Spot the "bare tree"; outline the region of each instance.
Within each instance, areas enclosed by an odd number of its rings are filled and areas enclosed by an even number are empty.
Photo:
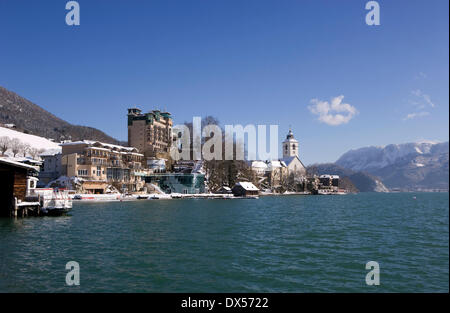
[[[21,147],[21,152],[23,155],[23,157],[26,157],[27,154],[30,150],[32,148],[30,144],[26,143],[23,143]]]
[[[38,159],[40,154],[39,149],[32,147],[31,147],[28,152],[31,157],[36,160]]]
[[[10,145],[11,149],[12,152],[14,157],[21,152],[22,148],[22,142],[17,138],[13,138],[11,141]]]
[[[9,137],[5,136],[1,137],[0,138],[0,150],[2,154],[2,156],[4,156],[6,152],[10,147],[11,143],[11,139]]]
[[[209,190],[214,191],[218,190],[223,186],[233,187],[237,181],[249,181],[257,184],[258,181],[256,176],[251,168],[245,160],[237,160],[238,143],[234,139],[233,144],[233,160],[225,160],[225,133],[222,127],[221,128],[222,132],[221,145],[222,158],[217,160],[216,159],[210,160],[203,160],[203,167],[206,173],[207,182]],[[208,125],[216,125],[220,127],[219,120],[212,116],[207,116],[201,119],[201,129]],[[184,123],[190,131],[190,142],[189,153],[191,160],[193,157],[193,126],[192,122],[186,122]],[[205,136],[201,138],[201,150],[207,140],[211,139],[213,137]],[[212,153],[218,147],[214,146]]]

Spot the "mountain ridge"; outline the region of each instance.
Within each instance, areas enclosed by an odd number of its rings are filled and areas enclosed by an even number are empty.
[[[334,164],[356,171],[363,171],[380,178],[383,183],[390,189],[415,190],[426,190],[439,189],[448,190],[449,184],[449,141],[442,142],[424,141],[398,144],[392,144],[380,147],[374,146],[365,147],[350,150],[342,155]]]
[[[37,135],[41,137],[50,138],[56,141],[67,140],[80,140],[84,139],[93,140],[114,144],[123,144],[122,142],[93,127],[77,125],[72,124],[54,115],[36,104],[5,88],[0,85],[0,123],[5,124],[14,124],[18,129],[28,134]]]
[[[309,173],[320,175],[324,174],[328,174],[339,175],[341,179],[348,179],[355,186],[358,191],[363,192],[389,192],[389,189],[383,184],[379,178],[367,173],[359,171],[354,171],[350,169],[340,166],[334,163],[321,163],[319,164],[314,164],[307,167]]]

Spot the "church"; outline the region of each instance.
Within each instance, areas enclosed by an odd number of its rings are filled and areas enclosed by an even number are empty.
[[[299,143],[294,137],[292,130],[289,130],[289,132],[282,144],[283,153],[283,157],[280,161],[284,162],[286,166],[289,173],[295,173],[301,176],[306,176],[306,169],[299,157]]]
[[[282,144],[282,149],[283,157],[277,160],[259,161],[252,161],[250,164],[252,169],[258,177],[261,183],[265,181],[269,183],[269,185],[274,186],[279,185],[283,177],[287,177],[292,175],[297,179],[301,180],[306,177],[306,169],[299,157],[299,142],[294,137],[292,130],[290,130]]]

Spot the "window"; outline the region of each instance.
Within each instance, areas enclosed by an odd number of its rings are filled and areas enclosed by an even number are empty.
[[[88,170],[86,169],[79,169],[78,171],[78,175],[81,176],[88,176]]]
[[[99,166],[97,166],[97,176],[101,176],[101,167]]]

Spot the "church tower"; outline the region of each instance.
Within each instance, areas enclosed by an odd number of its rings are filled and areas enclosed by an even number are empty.
[[[282,144],[283,144],[283,158],[290,157],[298,156],[298,152],[299,146],[298,142],[294,137],[292,130],[290,129],[288,134]]]

